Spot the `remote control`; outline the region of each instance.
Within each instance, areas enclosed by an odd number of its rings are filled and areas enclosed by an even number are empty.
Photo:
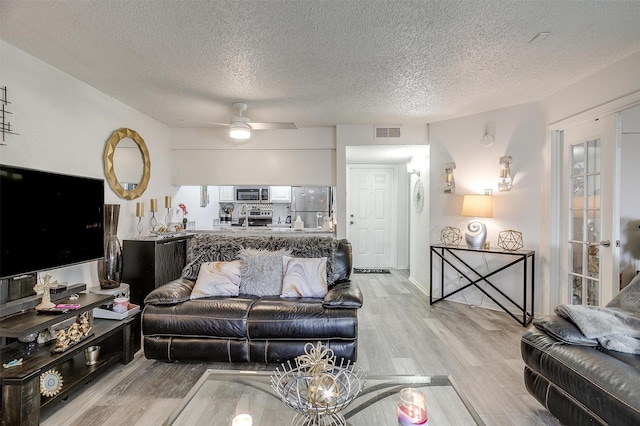
[[[55,308],[74,310],[78,309],[82,306],[79,304],[59,304],[55,306],[57,307]]]

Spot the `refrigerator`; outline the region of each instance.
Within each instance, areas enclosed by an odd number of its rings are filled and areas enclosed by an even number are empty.
[[[331,187],[303,186],[293,186],[292,191],[291,218],[292,224],[299,215],[304,224],[304,228],[315,228],[322,226],[325,217],[330,217],[332,213],[332,206],[333,200]]]

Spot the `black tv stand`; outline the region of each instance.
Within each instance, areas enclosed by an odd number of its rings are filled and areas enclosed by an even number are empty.
[[[55,340],[42,344],[31,344],[15,341],[0,349],[0,360],[3,365],[15,359],[23,359],[23,365],[0,370],[1,392],[1,425],[39,425],[40,410],[54,405],[117,362],[127,364],[133,360],[134,352],[134,342],[136,338],[133,325],[140,313],[121,321],[101,319],[92,319],[92,335],[61,354],[53,352],[56,342]],[[111,300],[113,296],[93,293],[79,293],[79,300],[62,299],[59,303],[79,303],[82,308],[59,315],[42,315],[31,309],[0,319],[0,336],[16,338],[45,329],[52,325],[93,309]],[[40,390],[40,374],[54,368],[63,377],[63,386],[58,394],[51,396],[42,396]],[[98,363],[90,366],[85,365],[84,348],[98,344],[101,348]]]

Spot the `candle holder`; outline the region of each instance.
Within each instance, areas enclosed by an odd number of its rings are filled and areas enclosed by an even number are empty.
[[[414,388],[405,388],[400,391],[397,405],[398,423],[401,426],[426,425],[428,419],[427,414],[426,397],[422,392]]]
[[[172,205],[171,196],[165,196],[165,206],[166,210],[165,223],[168,228],[171,221],[171,209]]]
[[[138,239],[142,238],[143,226],[142,221],[142,217],[138,217],[137,231],[138,231],[137,239]]]
[[[157,220],[155,217],[155,212],[152,211],[152,215],[150,219],[150,227],[152,231],[155,231],[157,224]]]
[[[151,210],[150,227],[152,232],[156,230],[157,223],[157,219],[155,217],[155,212],[157,212],[158,208],[157,203],[157,199],[151,199],[150,202],[150,212]]]
[[[136,216],[138,219],[137,229],[138,233],[137,237],[139,240],[142,236],[143,228],[142,220],[142,217],[144,217],[144,203],[140,202],[136,203]]]

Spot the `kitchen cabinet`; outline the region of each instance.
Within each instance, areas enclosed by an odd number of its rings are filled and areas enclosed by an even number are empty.
[[[270,186],[270,201],[273,203],[291,203],[291,186]]]
[[[222,202],[231,202],[235,201],[234,186],[220,186],[219,189],[219,201]]]

